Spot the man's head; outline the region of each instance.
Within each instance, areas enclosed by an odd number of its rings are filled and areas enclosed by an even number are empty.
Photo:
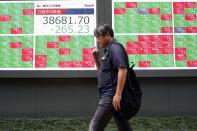
[[[100,47],[104,48],[108,46],[107,45],[111,42],[114,37],[114,33],[113,30],[110,25],[106,24],[103,24],[99,26],[94,30],[94,36],[96,37],[97,41],[98,44],[99,42]]]

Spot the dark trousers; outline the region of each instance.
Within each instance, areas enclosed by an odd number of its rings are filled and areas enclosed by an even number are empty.
[[[112,104],[112,98],[108,97],[102,97],[99,101],[99,105],[90,123],[89,127],[89,131],[104,131],[104,129],[107,125],[111,118],[113,117],[118,127],[119,131],[132,131],[132,128],[131,128],[129,123],[128,120],[126,120],[120,117],[117,112],[116,113]]]

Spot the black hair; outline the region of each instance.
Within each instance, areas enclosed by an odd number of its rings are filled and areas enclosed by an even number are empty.
[[[94,30],[94,36],[96,37],[101,36],[105,36],[109,34],[112,38],[114,37],[114,33],[112,27],[110,25],[106,24],[102,24],[100,25],[96,28]]]

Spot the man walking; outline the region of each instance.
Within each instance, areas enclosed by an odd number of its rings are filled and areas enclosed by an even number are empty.
[[[121,107],[120,104],[122,96],[122,93],[126,79],[128,63],[128,57],[124,52],[124,47],[123,49],[119,43],[118,45],[116,41],[114,38],[114,33],[112,28],[108,24],[104,24],[97,27],[94,31],[94,36],[95,36],[100,47],[104,49],[104,53],[101,59],[101,62],[99,62],[99,51],[95,48],[92,52],[93,56],[98,72],[98,87],[100,98],[99,102],[98,107],[90,123],[89,127],[89,131],[104,131],[104,129],[107,125],[111,118],[113,117],[118,127],[119,131],[132,131],[132,128],[130,126],[129,121],[119,116],[118,111]]]

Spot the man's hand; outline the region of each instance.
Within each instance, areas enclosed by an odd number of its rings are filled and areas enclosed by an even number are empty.
[[[112,101],[113,106],[116,111],[120,110],[120,107],[121,95],[119,95],[115,94],[113,98],[113,103]]]
[[[93,57],[98,59],[99,57],[99,50],[96,48],[95,47],[92,51],[92,53]]]
[[[94,48],[91,53],[92,53],[95,64],[96,64],[97,70],[100,68],[99,55],[99,50],[96,48]]]

